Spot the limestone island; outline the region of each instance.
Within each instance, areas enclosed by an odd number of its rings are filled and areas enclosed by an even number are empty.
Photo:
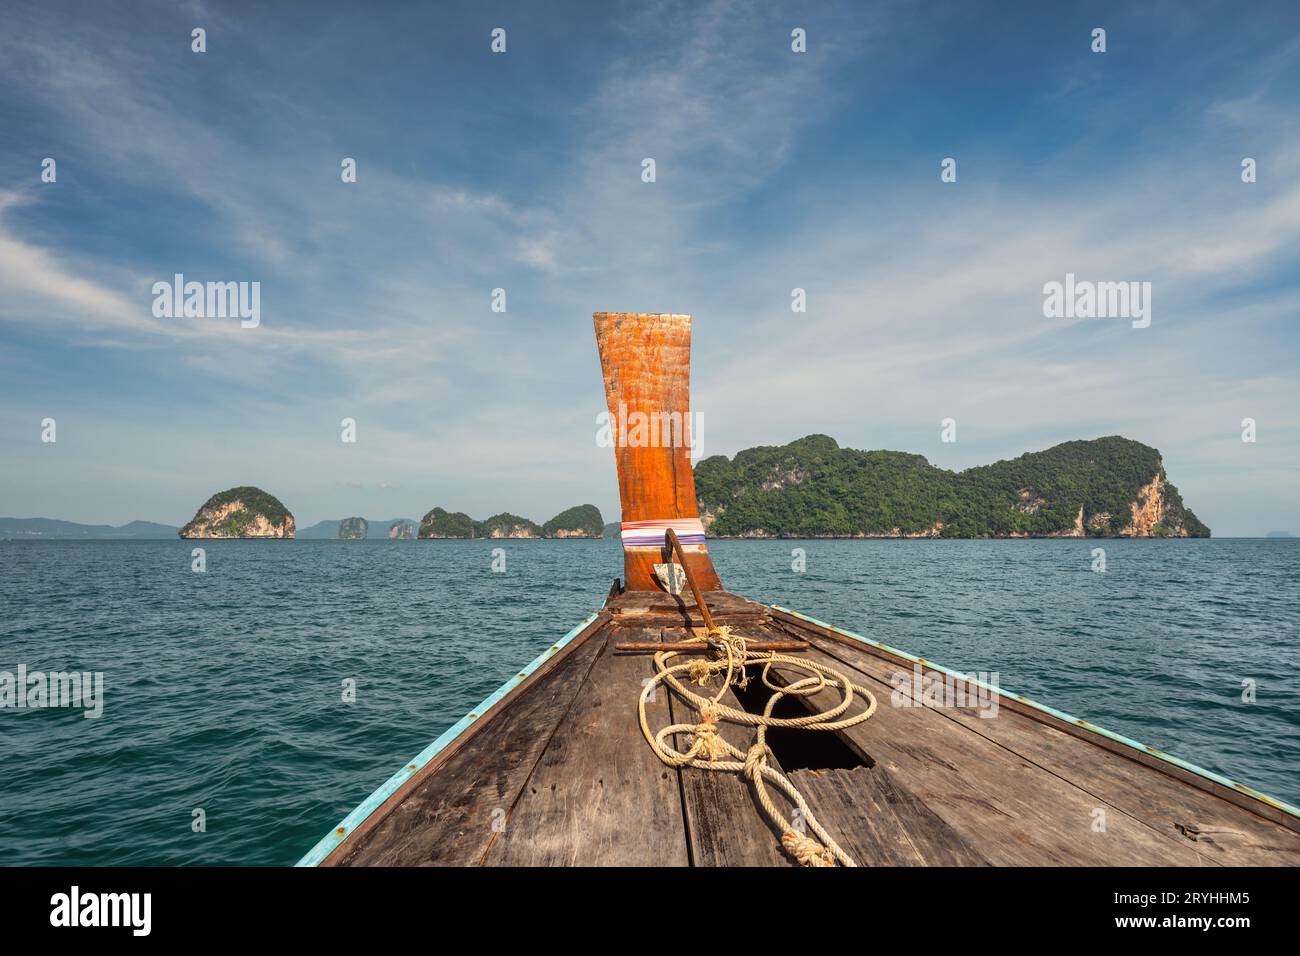
[[[936,467],[919,454],[883,450],[862,451],[841,447],[827,435],[811,435],[784,446],[756,447],[739,452],[732,460],[718,455],[700,461],[693,471],[701,521],[710,537],[765,538],[783,537],[912,538],[1205,538],[1212,532],[1184,503],[1178,490],[1169,480],[1157,449],[1119,436],[1068,442],[1012,459],[955,472]]]
[[[420,523],[418,537],[422,539],[522,539],[557,538],[602,538],[604,530],[604,523],[598,508],[594,505],[586,504],[567,509],[541,525],[521,516],[504,512],[479,522],[462,512],[450,512],[438,506],[426,513]]]
[[[404,519],[398,519],[390,523],[387,534],[390,540],[404,540],[414,538],[417,531],[417,527],[414,522]]]
[[[361,540],[367,538],[369,525],[367,519],[360,517],[350,517],[342,520],[339,525],[338,538],[348,540]]]
[[[295,537],[295,518],[276,497],[256,487],[240,486],[215,494],[200,507],[192,520],[178,531],[179,538],[244,538],[249,539],[264,538],[291,539]]]

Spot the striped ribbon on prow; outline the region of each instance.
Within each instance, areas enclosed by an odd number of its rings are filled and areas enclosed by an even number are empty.
[[[666,545],[666,533],[671,527],[685,551],[701,551],[705,549],[706,535],[700,518],[673,518],[622,522],[621,527],[622,546],[625,550],[636,549],[662,550]]]

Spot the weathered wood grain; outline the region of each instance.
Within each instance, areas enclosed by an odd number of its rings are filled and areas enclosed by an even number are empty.
[[[657,623],[668,625],[698,627],[704,624],[703,618],[692,595],[673,596],[662,592],[628,591],[606,603],[606,607],[614,619],[629,625],[650,625]],[[725,592],[706,591],[705,603],[716,623],[733,625],[739,628],[766,625],[772,616],[770,610],[765,606]]]
[[[887,768],[880,766],[849,769],[799,770],[789,774],[818,820],[859,866],[987,866],[990,862],[968,841],[898,782]]]
[[[991,863],[1018,865],[1202,865],[1208,860],[1182,842],[1165,836],[1068,782],[926,707],[897,708],[890,705],[890,685],[864,673],[881,704],[871,719],[841,733],[844,739],[876,764],[886,768],[897,783],[909,790]],[[828,708],[839,698],[835,692],[827,691],[808,699],[813,707]],[[830,666],[847,666],[821,651],[809,651],[807,657]],[[1100,833],[1092,827],[1097,809],[1106,812],[1106,829]],[[799,679],[800,674],[778,671],[788,679]]]
[[[747,650],[758,652],[797,652],[808,648],[808,642],[788,640],[751,640],[746,643]],[[662,643],[658,641],[624,641],[614,645],[615,652],[643,654],[656,652],[662,648]],[[695,656],[704,656],[712,653],[710,645],[704,642],[686,649],[685,653]]]
[[[1129,761],[1135,762],[1192,789],[1198,790],[1258,817],[1300,834],[1300,818],[1271,803],[1160,758],[1158,753],[1132,747],[1113,739],[1080,721],[1062,719],[1014,696],[1004,696],[1001,703],[1002,707]],[[810,634],[821,637],[831,644],[850,647],[889,664],[910,668],[913,664],[882,648],[873,646],[799,618],[773,607],[773,625],[789,635],[802,637]]]
[[[1288,829],[1150,767],[1079,738],[1006,707],[999,707],[996,718],[981,717],[975,708],[943,708],[936,711],[967,729],[992,741],[1020,757],[1078,786],[1100,801],[1142,821],[1160,833],[1185,840],[1188,846],[1212,861],[1228,865],[1300,865],[1300,836]],[[898,668],[875,656],[836,641],[823,639],[802,632],[826,653],[885,683]],[[1180,832],[1180,825],[1200,831],[1194,842]]]
[[[547,742],[562,722],[603,645],[602,635],[596,634],[587,639],[538,683],[526,689],[432,774],[417,782],[396,806],[366,832],[359,833],[343,844],[333,865],[348,866],[389,865],[469,865],[478,863],[496,835],[494,830],[518,796]]]
[[[602,637],[602,650],[587,677],[562,728],[552,736],[505,826],[485,856],[485,864],[541,866],[599,865],[604,866],[686,865],[689,861],[678,773],[660,762],[643,739],[637,719],[636,701],[654,666],[650,657],[614,655],[608,641],[646,639],[646,631],[611,626]],[[651,722],[668,722],[670,706],[664,694],[647,709]]]

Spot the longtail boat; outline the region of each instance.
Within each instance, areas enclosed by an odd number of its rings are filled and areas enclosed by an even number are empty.
[[[299,865],[531,865],[714,866],[865,865],[1247,865],[1300,863],[1300,811],[1241,784],[1034,701],[789,609],[754,602],[725,590],[712,563],[697,505],[688,442],[618,442],[615,449],[622,509],[623,571],[603,604],[410,761],[317,843]],[[690,315],[595,313],[595,329],[610,416],[640,414],[689,423]],[[930,694],[934,686],[957,689],[956,697]]]

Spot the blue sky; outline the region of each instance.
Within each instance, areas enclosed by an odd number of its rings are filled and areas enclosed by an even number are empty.
[[[1071,439],[1118,433],[1157,446],[1187,503],[1220,535],[1300,529],[1300,333],[1300,8],[1292,3],[894,3],[808,4],[271,4],[7,4],[0,54],[0,514],[115,523],[142,518],[182,524],[213,491],[253,483],[281,497],[303,526],[324,518],[419,516],[435,504],[481,517],[506,509],[540,520],[581,501],[618,513],[612,452],[594,441],[604,401],[589,315],[600,309],[694,314],[693,390],[707,455],[824,432],[850,447],[912,450],[947,468],[969,467]],[[1041,287],[1070,273],[1098,281],[1151,281],[1152,323],[1044,318]],[[153,317],[151,285],[180,271],[187,279],[261,282],[262,323]],[[339,441],[341,418],[357,419],[357,444]],[[790,52],[792,28],[807,29],[808,53]],[[792,288],[807,289],[808,313],[790,312]],[[507,53],[490,52],[492,28],[507,29]],[[342,157],[357,159],[358,182],[341,182]],[[940,442],[941,419],[957,420],[957,443]],[[1258,182],[1241,182],[1241,158],[1257,160]],[[207,53],[190,52],[192,28],[207,30]],[[1107,52],[1090,52],[1092,28],[1107,29]],[[1258,421],[1258,442],[1240,441],[1242,418]],[[45,156],[57,159],[57,183],[39,181]],[[57,420],[58,442],[39,441],[44,417]],[[957,182],[939,181],[944,157],[957,159]],[[507,313],[489,310],[495,287],[507,289]],[[642,158],[656,159],[657,182],[641,182]]]

